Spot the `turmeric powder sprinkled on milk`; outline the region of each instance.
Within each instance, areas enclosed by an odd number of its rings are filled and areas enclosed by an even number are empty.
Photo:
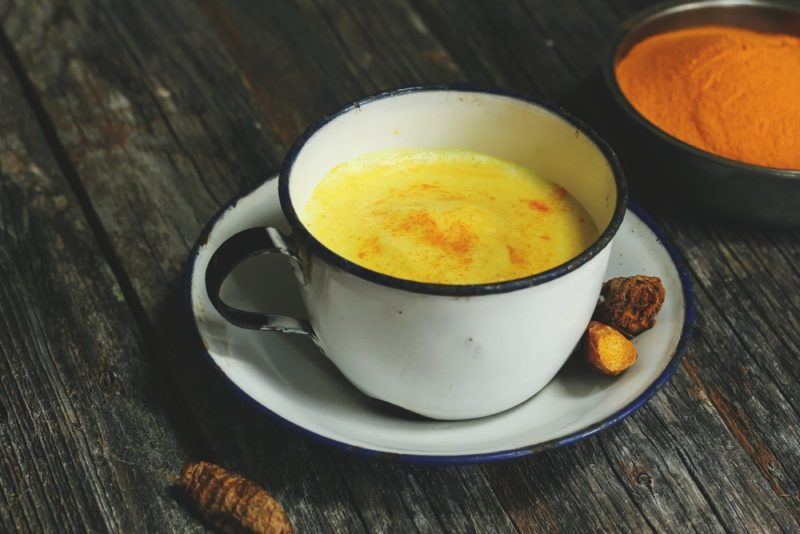
[[[616,67],[616,76],[622,92],[635,109],[662,130],[691,145],[727,158],[768,167],[800,170],[800,36],[760,33],[732,27],[704,26],[654,35],[635,45]]]
[[[319,182],[300,215],[302,221],[318,240],[336,253],[357,264],[394,277],[423,282],[458,284],[490,283],[528,276],[554,267],[575,257],[597,238],[598,230],[582,206],[563,189],[520,166],[482,154],[461,150],[394,149],[364,155],[335,167]]]

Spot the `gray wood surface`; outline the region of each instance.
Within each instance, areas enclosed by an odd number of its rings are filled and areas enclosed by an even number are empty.
[[[634,416],[601,435],[570,447],[503,464],[461,467],[417,467],[369,460],[329,450],[287,432],[241,401],[201,359],[181,314],[180,289],[184,261],[202,226],[223,202],[275,172],[290,143],[314,118],[366,93],[412,83],[465,80],[519,90],[561,103],[616,140],[596,76],[603,49],[619,22],[648,2],[448,1],[403,0],[339,2],[325,0],[158,2],[20,0],[0,3],[0,93],[4,102],[0,126],[0,531],[184,531],[204,528],[173,489],[173,477],[186,459],[206,459],[238,471],[267,487],[284,506],[299,532],[792,531],[800,530],[800,292],[798,231],[758,229],[697,214],[672,194],[649,190],[646,172],[630,157],[634,195],[658,218],[687,257],[697,291],[698,325],[683,366],[664,390]]]
[[[3,102],[0,125],[0,314],[0,531],[78,531],[89,525],[121,530],[130,525],[154,531],[171,522],[196,527],[169,492],[176,465],[196,453],[186,410],[170,393],[169,384],[152,367],[146,344],[135,328],[130,310],[81,208],[81,202],[62,173],[7,61],[0,57],[0,93]]]

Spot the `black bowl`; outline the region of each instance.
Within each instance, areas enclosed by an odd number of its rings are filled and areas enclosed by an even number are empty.
[[[800,171],[759,166],[728,159],[702,150],[685,143],[660,129],[637,112],[623,94],[616,80],[615,67],[634,45],[652,35],[674,30],[713,24],[739,27],[764,32],[792,34],[800,36],[800,5],[764,0],[714,0],[701,2],[662,4],[647,10],[626,21],[609,49],[603,68],[603,75],[612,95],[623,111],[634,122],[636,150],[644,149],[654,168],[661,169],[658,174],[670,180],[669,187],[691,195],[700,205],[737,218],[764,224],[786,226],[800,226]]]

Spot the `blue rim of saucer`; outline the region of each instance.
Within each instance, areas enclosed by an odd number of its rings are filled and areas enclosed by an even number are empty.
[[[624,420],[640,408],[665,386],[680,364],[689,341],[695,317],[694,296],[688,268],[681,254],[649,213],[632,201],[628,201],[628,208],[645,223],[668,253],[678,272],[684,299],[684,318],[680,338],[668,364],[655,381],[633,401],[605,419],[562,437],[523,447],[485,453],[458,455],[421,455],[389,452],[355,446],[318,434],[279,415],[254,399],[238,387],[224,372],[204,346],[193,312],[191,288],[192,276],[200,248],[205,245],[213,229],[222,217],[241,200],[269,181],[277,179],[277,174],[236,197],[220,209],[202,230],[190,253],[184,275],[183,300],[194,344],[237,396],[284,427],[316,442],[338,450],[366,457],[386,459],[402,463],[436,465],[465,465],[505,461],[523,457],[547,450],[567,446],[592,436]]]

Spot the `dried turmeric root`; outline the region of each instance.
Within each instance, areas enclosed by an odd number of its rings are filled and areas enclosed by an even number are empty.
[[[238,474],[232,473],[216,465],[206,462],[198,462],[185,465],[181,472],[181,485],[195,503],[201,515],[214,527],[223,533],[238,533],[291,534],[293,529],[282,507],[267,491]]]
[[[595,321],[591,321],[587,329],[584,347],[586,361],[601,373],[614,376],[619,374],[634,364],[637,358],[637,351],[632,342],[620,332],[608,325]]]
[[[607,281],[603,284],[601,295],[601,301],[596,308],[594,318],[615,328],[630,338],[635,336],[646,330],[651,329],[655,322],[655,316],[659,311],[665,299],[665,290],[660,278],[638,275],[637,276],[614,278]]]

